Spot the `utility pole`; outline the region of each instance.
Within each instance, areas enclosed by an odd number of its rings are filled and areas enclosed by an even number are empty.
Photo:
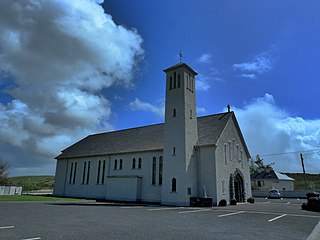
[[[305,190],[307,190],[306,174],[305,172],[304,161],[302,153],[300,153],[300,155],[302,166],[304,177],[305,186]]]

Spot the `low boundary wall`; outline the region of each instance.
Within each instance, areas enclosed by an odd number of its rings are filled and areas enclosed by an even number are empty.
[[[310,191],[280,191],[281,195],[281,197],[286,198],[307,198],[306,194]],[[258,191],[252,190],[252,196],[255,197],[268,197],[269,191]]]

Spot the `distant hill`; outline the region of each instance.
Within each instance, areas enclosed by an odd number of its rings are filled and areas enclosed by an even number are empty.
[[[295,180],[294,185],[294,189],[297,190],[305,190],[305,186],[304,177],[303,173],[284,173]],[[310,189],[314,188],[315,189],[319,191],[320,189],[320,174],[306,174],[307,187]]]
[[[22,186],[24,192],[36,190],[49,189],[53,189],[54,185],[54,181],[55,177],[53,176],[21,176],[19,177],[10,177],[9,179],[12,185]]]

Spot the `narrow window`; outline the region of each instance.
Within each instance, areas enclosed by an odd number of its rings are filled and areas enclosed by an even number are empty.
[[[195,79],[191,78],[191,89],[192,93],[194,89],[194,80]]]
[[[192,195],[192,191],[191,187],[188,187],[187,189],[187,193],[190,197],[191,193]]]
[[[70,185],[72,181],[73,167],[73,161],[71,164],[70,174],[69,179],[69,183]]]
[[[102,177],[102,184],[104,184],[105,178],[105,170],[106,166],[106,162],[104,159],[103,164]]]
[[[91,161],[88,161],[88,165],[87,174],[86,184],[89,184],[90,172],[90,167]]]
[[[176,76],[176,72],[174,72],[174,84],[173,88],[175,89],[177,84],[177,82],[176,79],[177,81]]]
[[[229,160],[232,161],[231,148],[231,141],[229,141]]]
[[[225,181],[226,180],[222,179],[222,193],[225,194],[226,194]]]
[[[244,167],[243,156],[243,150],[240,150],[240,158],[242,169]]]
[[[187,81],[186,88],[189,89],[189,73],[187,76]]]
[[[87,162],[85,161],[84,160],[83,173],[82,184],[85,184],[85,178],[86,170],[86,166]]]
[[[98,166],[97,179],[97,184],[101,183],[100,182],[100,176],[101,166],[101,162],[99,159]]]
[[[170,84],[169,88],[171,91],[172,87],[172,77],[170,77]]]
[[[119,169],[122,170],[123,166],[123,160],[121,158],[119,161]]]
[[[237,143],[236,148],[237,148],[236,153],[236,158],[237,156],[239,163],[241,160],[240,159],[239,146]]]
[[[173,112],[173,117],[176,117],[176,109],[174,107]]]
[[[235,139],[233,139],[232,150],[233,158],[236,159],[235,150]]]
[[[172,178],[171,188],[171,192],[176,192],[176,178]]]
[[[173,155],[176,155],[176,149],[177,148],[173,147]]]
[[[77,166],[77,162],[75,162],[74,167],[74,171],[73,180],[73,184],[75,184],[76,174]]]
[[[163,158],[164,157],[160,156],[159,161],[159,185],[162,185],[162,181],[163,169]]]
[[[139,157],[138,162],[138,169],[141,169],[142,165],[142,161],[141,157]]]
[[[136,167],[136,160],[137,159],[133,158],[132,163],[132,169],[135,169]]]
[[[181,83],[180,78],[180,74],[178,74],[178,88],[180,88]]]
[[[155,185],[156,183],[156,157],[153,157],[152,170],[152,185]]]
[[[117,168],[117,159],[115,159],[114,162],[114,170],[118,169]]]
[[[224,156],[225,164],[227,165],[228,164],[227,159],[227,145],[225,142],[224,147]]]
[[[193,117],[192,114],[192,110],[190,108],[190,119],[194,118]]]

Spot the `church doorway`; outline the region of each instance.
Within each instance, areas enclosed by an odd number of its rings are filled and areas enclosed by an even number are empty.
[[[239,202],[244,202],[246,201],[245,196],[244,179],[242,173],[238,170],[234,172],[236,173],[230,175],[230,199],[236,199],[238,203]]]

